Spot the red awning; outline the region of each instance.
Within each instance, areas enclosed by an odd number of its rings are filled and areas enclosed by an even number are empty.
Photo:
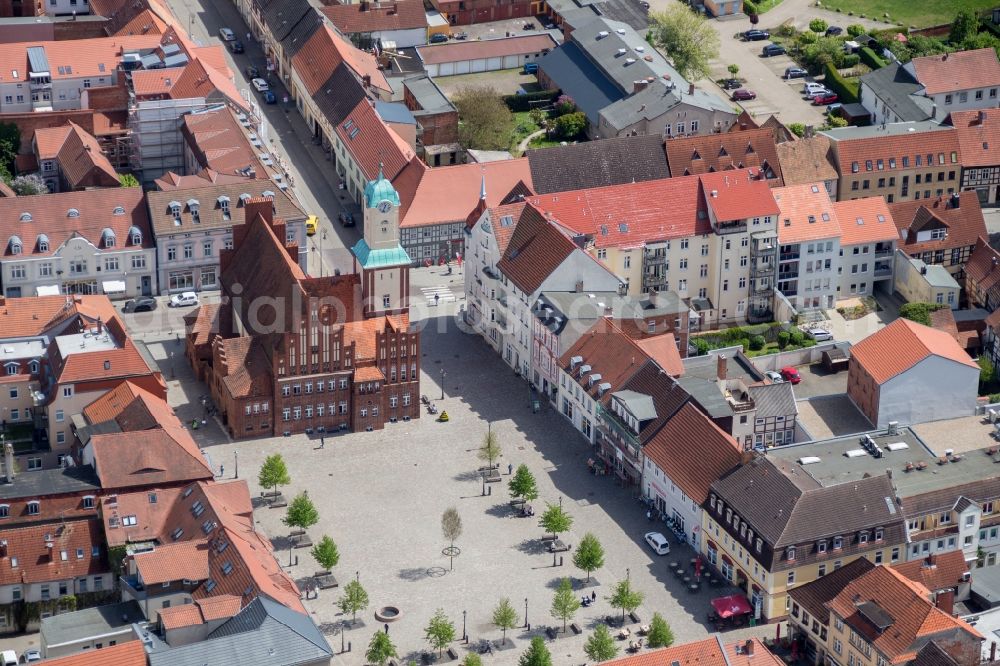
[[[711,603],[716,612],[720,618],[728,618],[734,616],[743,615],[751,613],[752,609],[746,598],[739,594],[734,594],[729,596],[713,599]]]

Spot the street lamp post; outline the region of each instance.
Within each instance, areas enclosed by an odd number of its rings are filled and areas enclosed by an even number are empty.
[[[235,464],[234,465],[235,479],[239,480],[238,459],[238,450],[234,450],[234,460]]]
[[[440,379],[441,391],[441,400],[445,399],[445,384],[446,372],[443,367],[440,371],[440,375],[441,381]]]
[[[525,606],[525,611],[524,628],[528,628],[528,598],[524,598]]]
[[[466,617],[467,611],[463,609],[463,641],[467,643],[468,641],[468,637],[466,631]]]

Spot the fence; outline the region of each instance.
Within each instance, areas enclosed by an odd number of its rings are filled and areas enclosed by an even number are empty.
[[[848,353],[851,343],[830,341],[811,347],[779,352],[778,353],[753,357],[752,360],[757,368],[762,371],[779,371],[782,367],[805,365],[820,362],[822,358],[822,353],[839,347]]]

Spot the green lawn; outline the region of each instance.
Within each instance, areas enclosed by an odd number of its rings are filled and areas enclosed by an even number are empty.
[[[761,15],[778,5],[783,1],[781,0],[763,0],[757,3],[758,8]]]
[[[530,112],[514,112],[515,122],[515,128],[512,134],[511,141],[511,150],[516,151],[519,143],[528,136],[541,128],[531,119]]]
[[[869,18],[877,20],[884,20],[884,14],[889,14],[891,20],[905,26],[925,27],[950,23],[961,9],[970,9],[978,12],[984,10],[991,9],[997,4],[995,0],[822,0],[822,7],[833,10],[840,9],[845,15],[851,10],[856,17],[863,13]]]

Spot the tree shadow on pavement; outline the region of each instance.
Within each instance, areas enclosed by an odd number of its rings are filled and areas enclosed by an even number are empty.
[[[531,555],[548,554],[547,545],[546,543],[537,538],[524,539],[523,541],[515,546],[516,549],[523,553]]]
[[[507,503],[499,503],[501,504],[496,504],[486,509],[485,513],[491,516],[501,518],[514,518],[521,517],[521,513],[519,509],[514,508]]]

